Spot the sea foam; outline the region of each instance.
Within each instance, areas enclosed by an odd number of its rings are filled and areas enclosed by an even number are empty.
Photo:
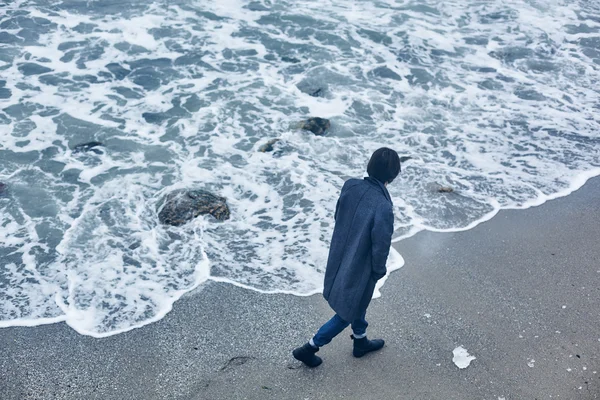
[[[600,49],[599,9],[588,2],[487,1],[467,4],[463,1],[240,1],[72,1],[18,0],[2,7],[0,59],[0,179],[9,189],[0,198],[0,326],[31,325],[64,321],[80,333],[100,337],[126,331],[163,318],[179,297],[211,279],[267,293],[312,294],[321,292],[336,199],[345,178],[363,176],[368,157],[378,147],[389,146],[412,159],[403,166],[402,174],[389,188],[395,204],[396,242],[421,230],[452,231],[468,229],[494,216],[500,209],[530,207],[569,193],[600,172],[600,141],[597,116]],[[203,216],[181,227],[161,227],[156,216],[160,200],[173,189],[200,188],[227,198],[232,214],[224,223]],[[317,137],[296,128],[307,117],[330,118],[332,126],[327,136]],[[75,146],[92,141],[102,142],[96,153],[75,151]],[[402,256],[392,249],[388,270],[402,267]],[[258,152],[262,143],[279,138],[273,153]],[[439,193],[439,187],[452,187],[452,193]]]

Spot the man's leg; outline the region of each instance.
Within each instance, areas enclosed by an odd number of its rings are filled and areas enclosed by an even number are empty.
[[[357,319],[352,322],[352,327],[353,333],[352,337],[354,341],[353,352],[354,357],[361,357],[370,352],[380,350],[384,346],[384,342],[382,339],[368,340],[367,337],[366,330],[368,326],[368,323],[365,318],[365,313],[362,317]]]
[[[349,325],[349,323],[345,321],[336,314],[336,315],[323,325],[309,342],[293,351],[293,355],[297,360],[301,361],[309,367],[316,367],[322,363],[322,359],[314,354],[318,352],[320,347],[328,343]]]
[[[365,337],[366,337],[366,330],[368,326],[368,323],[365,318],[366,314],[365,312],[362,317],[357,319],[352,322],[352,327],[353,335],[354,339],[361,339]]]
[[[327,322],[320,328],[313,338],[309,342],[312,346],[318,348],[323,346],[327,344],[336,336],[344,330],[349,324],[348,322],[344,320],[336,314]]]

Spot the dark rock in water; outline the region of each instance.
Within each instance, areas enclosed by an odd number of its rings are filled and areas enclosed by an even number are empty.
[[[275,144],[281,140],[279,139],[272,139],[265,144],[261,146],[260,146],[258,150],[261,152],[272,152],[274,149],[274,144]]]
[[[73,151],[76,152],[84,152],[91,151],[96,154],[102,154],[101,150],[94,148],[99,146],[103,146],[104,145],[100,142],[93,141],[91,142],[79,144],[73,147]]]
[[[7,185],[1,182],[0,183],[0,196],[4,195],[7,191]]]
[[[323,89],[320,88],[311,93],[309,93],[310,96],[315,97],[322,97],[324,92],[323,93]]]
[[[449,186],[444,186],[441,184],[436,182],[432,182],[426,185],[427,189],[431,191],[431,192],[444,193],[453,193],[455,192],[454,188],[453,188]]]
[[[281,59],[283,62],[292,63],[296,64],[301,62],[300,60],[294,57],[282,56]]]
[[[323,98],[327,97],[330,93],[329,88],[329,83],[336,82],[338,81],[334,78],[336,77],[331,78],[327,76],[321,77],[320,75],[316,75],[318,76],[306,78],[301,81],[297,83],[296,87],[302,92],[310,96],[315,97],[319,97]]]
[[[408,156],[404,156],[400,157],[400,162],[403,163],[407,161],[412,159],[412,157]]]
[[[184,224],[200,215],[209,214],[219,220],[226,220],[230,218],[230,211],[226,203],[226,199],[221,197],[216,196],[206,191],[200,190],[187,190],[183,189],[174,191],[168,194],[164,200],[164,204],[158,215],[161,223],[175,226],[179,226]]]
[[[297,86],[300,91],[310,96],[315,97],[326,97],[326,90],[328,89],[321,87],[316,87],[308,85],[299,85],[301,84],[297,85]]]
[[[306,121],[302,125],[301,129],[310,131],[311,132],[318,136],[323,136],[330,127],[330,120],[317,117],[313,117],[315,118],[310,118]]]

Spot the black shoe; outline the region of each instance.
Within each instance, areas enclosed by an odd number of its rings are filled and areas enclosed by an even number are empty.
[[[302,362],[309,367],[312,368],[319,366],[322,362],[321,358],[314,354],[319,351],[319,348],[316,348],[310,345],[310,343],[306,343],[306,344],[302,346],[295,349],[293,353],[294,358]]]
[[[381,339],[369,340],[365,337],[360,339],[356,339],[353,334],[351,337],[354,341],[353,353],[354,357],[359,358],[370,352],[379,350],[383,347],[385,342]]]

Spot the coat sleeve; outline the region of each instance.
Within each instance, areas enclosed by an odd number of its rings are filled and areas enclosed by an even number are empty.
[[[387,271],[386,268],[386,264],[389,253],[393,231],[393,225],[394,221],[393,212],[391,205],[387,205],[376,210],[374,221],[371,233],[372,249],[372,275],[375,280],[378,280],[384,277]]]
[[[340,195],[337,201],[334,216],[334,220],[337,221],[337,216],[340,204],[340,202],[342,194],[346,188],[349,181],[344,182],[344,183],[340,192]]]

